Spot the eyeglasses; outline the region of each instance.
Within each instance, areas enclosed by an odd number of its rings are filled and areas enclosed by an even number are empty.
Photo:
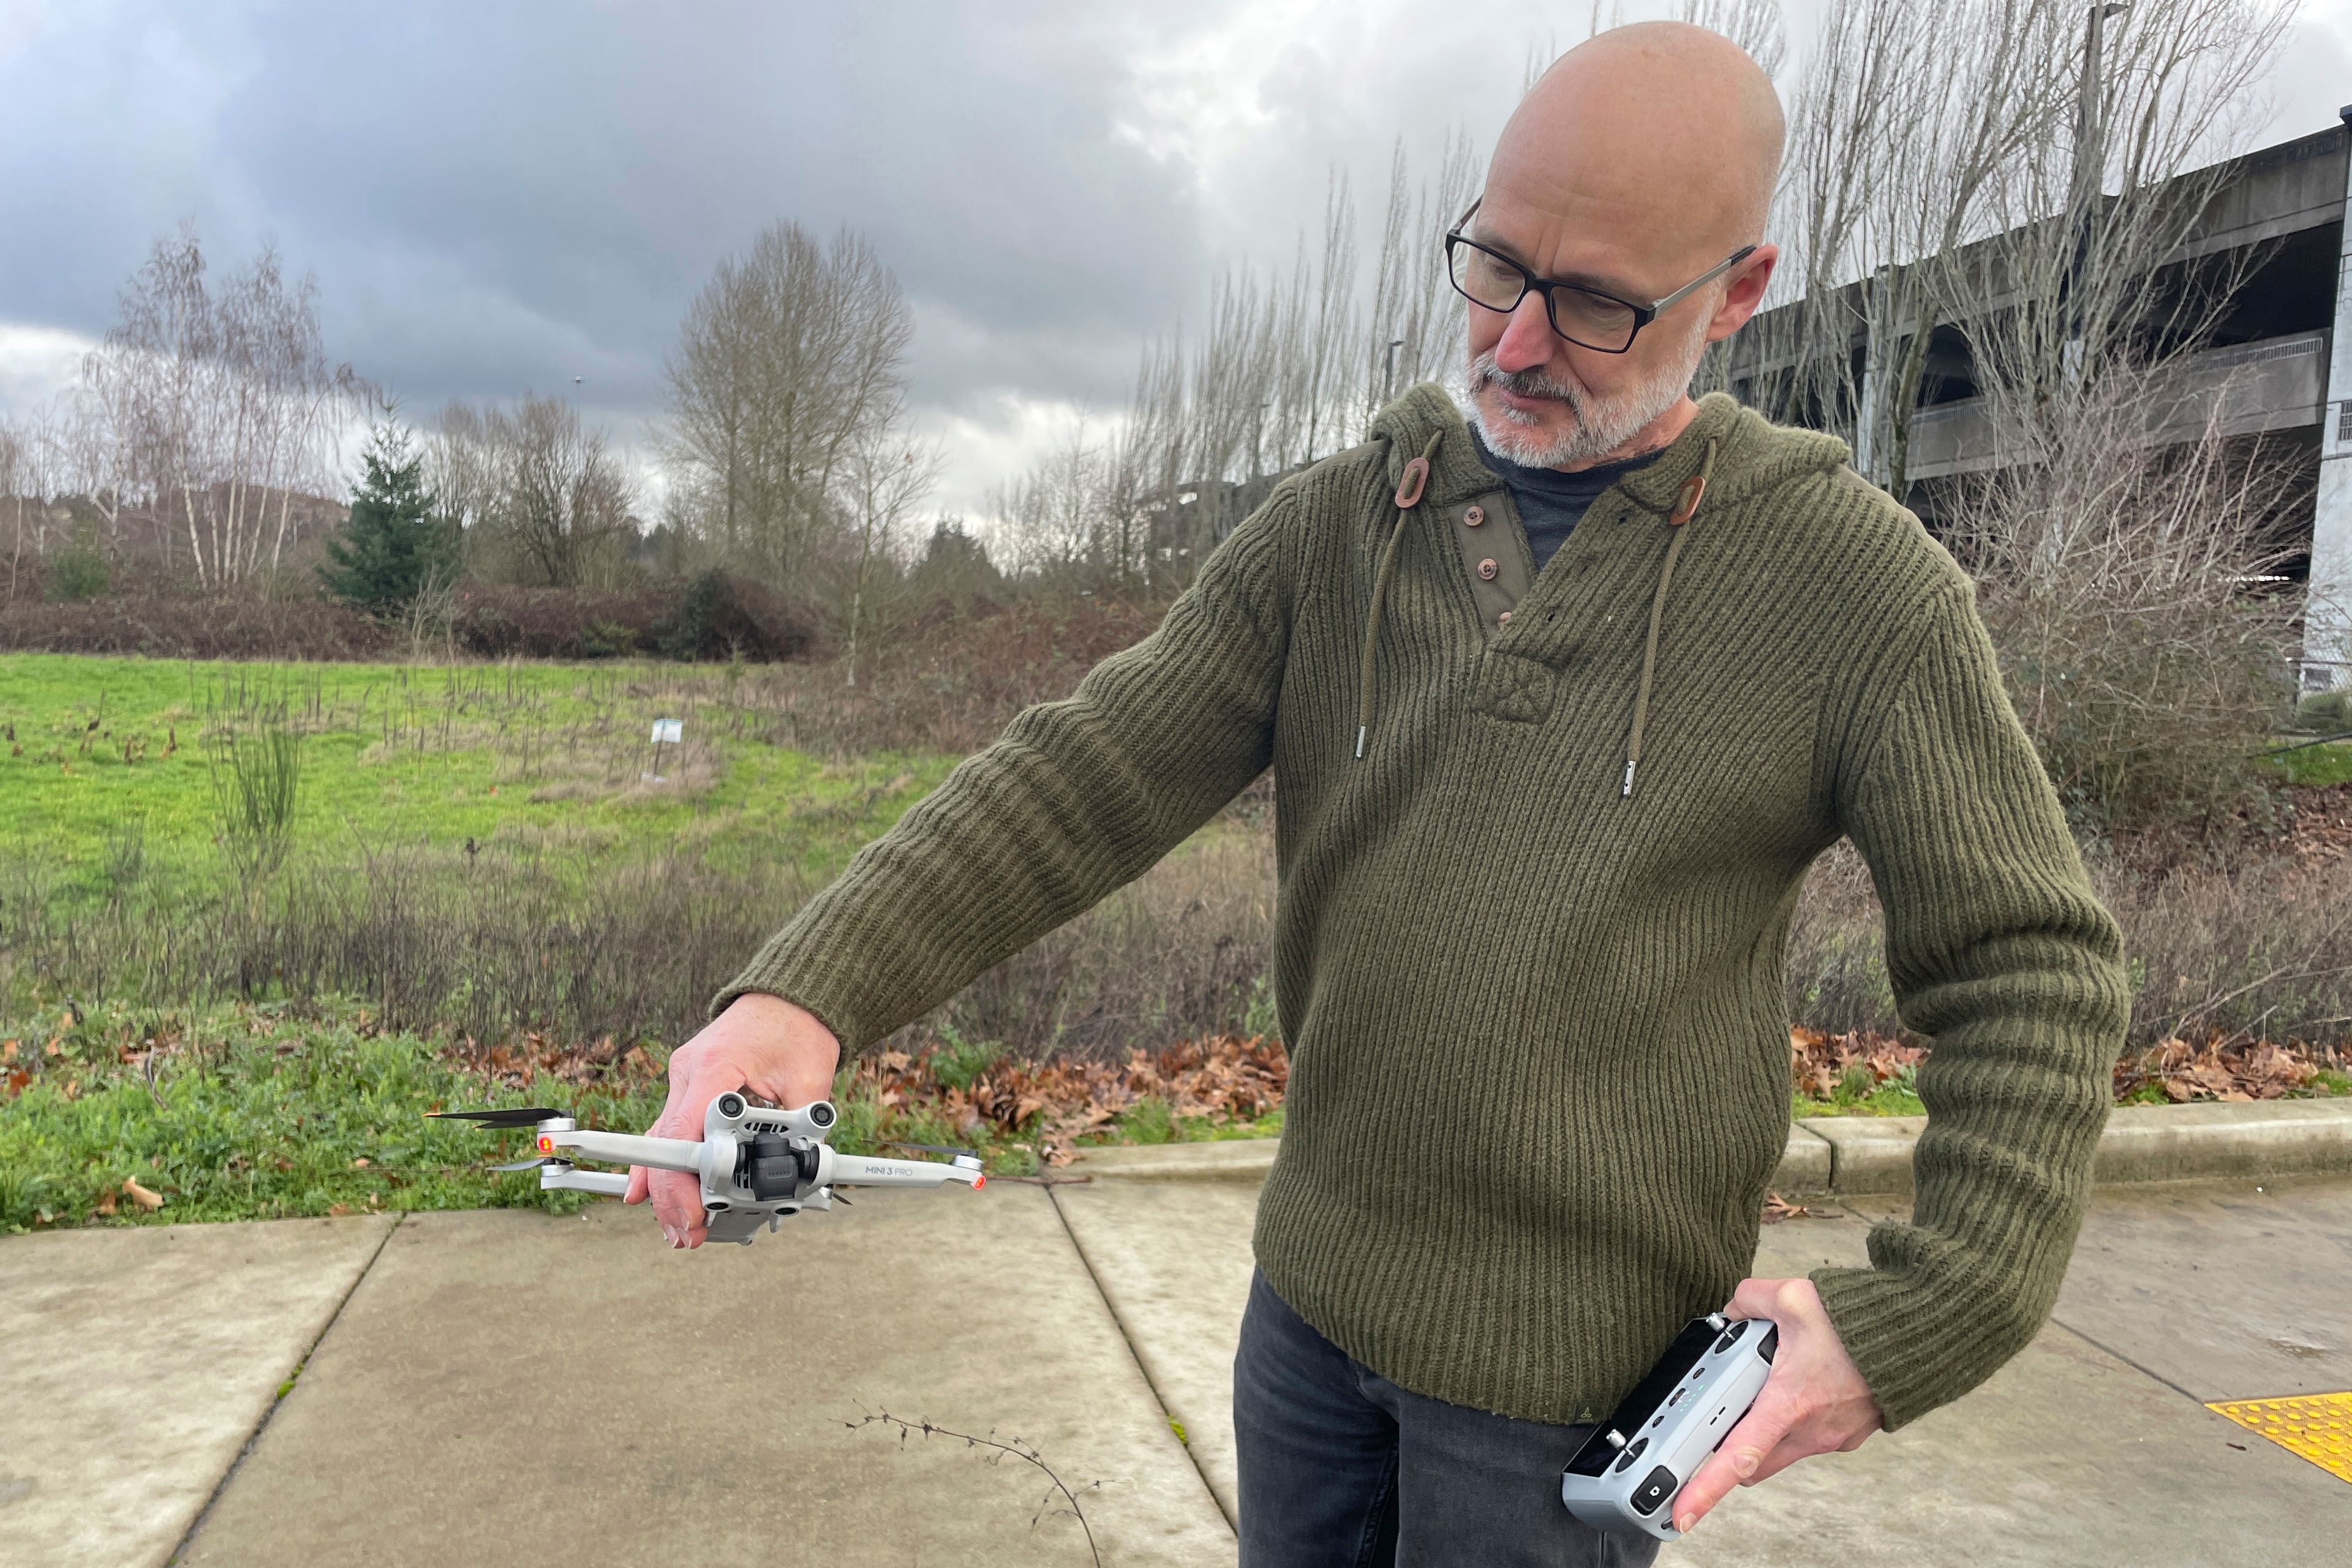
[[[1601,353],[1627,353],[1639,331],[1669,309],[1749,257],[1759,247],[1742,247],[1703,275],[1661,299],[1643,305],[1585,286],[1540,279],[1511,258],[1465,237],[1462,231],[1484,199],[1473,203],[1444,237],[1449,276],[1454,289],[1474,304],[1505,314],[1516,310],[1529,291],[1541,293],[1552,330],[1566,341]]]

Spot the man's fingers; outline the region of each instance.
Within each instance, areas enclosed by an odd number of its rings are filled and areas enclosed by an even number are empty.
[[[629,1171],[627,1187],[623,1198],[624,1205],[636,1205],[645,1203],[650,1194],[649,1172],[646,1167],[632,1166]]]
[[[706,1221],[701,1205],[698,1182],[692,1175],[670,1171],[651,1171],[648,1174],[655,1213],[673,1247],[698,1246]]]
[[[1755,1278],[1741,1280],[1731,1300],[1724,1309],[1724,1316],[1733,1320],[1749,1320],[1778,1317],[1782,1306],[1780,1287],[1788,1281]]]
[[[1783,1397],[1778,1396],[1769,1382],[1746,1416],[1735,1426],[1718,1449],[1696,1472],[1678,1493],[1675,1505],[1675,1529],[1687,1531],[1736,1486],[1759,1478],[1765,1464],[1795,1421],[1796,1411]]]

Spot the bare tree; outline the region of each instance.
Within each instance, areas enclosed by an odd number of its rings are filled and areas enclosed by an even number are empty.
[[[919,506],[936,486],[944,460],[935,445],[908,445],[898,438],[898,419],[869,425],[851,442],[844,466],[852,550],[848,565],[845,683],[855,687],[861,648],[886,630],[897,595],[889,591],[904,579],[908,528]]]
[[[823,535],[835,525],[843,466],[855,443],[900,419],[912,318],[895,279],[862,238],[845,231],[823,247],[795,224],[779,224],[763,232],[744,255],[724,260],[689,308],[668,366],[669,420],[661,448],[676,492],[701,536],[723,559],[759,567],[787,584],[806,574],[826,552]]]
[[[1205,321],[1196,333],[1179,328],[1146,347],[1125,415],[1097,438],[1083,420],[1044,459],[995,493],[990,506],[1015,568],[1097,592],[1151,595],[1183,584],[1192,566],[1267,489],[1273,478],[1360,440],[1380,405],[1417,381],[1454,370],[1462,344],[1463,304],[1445,279],[1438,237],[1467,205],[1476,169],[1467,140],[1457,133],[1444,144],[1434,179],[1416,180],[1401,144],[1395,152],[1369,290],[1357,267],[1357,217],[1349,180],[1335,172],[1313,246],[1303,233],[1290,266],[1269,276],[1245,267],[1228,268],[1212,279]]]
[[[2258,758],[2286,700],[2294,603],[2252,586],[2284,570],[2287,555],[2271,525],[2290,480],[2275,456],[2223,431],[2218,397],[2188,439],[2150,429],[2148,406],[2167,401],[2164,371],[2113,365],[2106,375],[2047,411],[2048,434],[2033,461],[2009,464],[1965,479],[1947,526],[1949,540],[1978,582],[1979,608],[2002,657],[2011,693],[2063,799],[2086,826],[2132,826],[2168,819],[2209,820],[2260,789]]]
[[[14,538],[9,564],[9,595],[12,600],[17,596],[19,574],[25,553],[26,539],[26,510],[25,440],[21,434],[9,421],[0,420],[0,504],[9,504],[14,513]]]
[[[632,530],[633,485],[603,431],[584,427],[577,409],[562,398],[528,395],[512,409],[453,403],[441,413],[427,447],[428,470],[436,495],[466,531],[469,552],[478,563],[520,580],[558,587],[593,585],[616,572]]]
[[[282,564],[300,522],[292,502],[298,488],[331,489],[338,436],[370,392],[350,366],[329,362],[319,331],[315,279],[289,283],[273,248],[213,289],[201,244],[191,230],[159,242],[122,295],[120,321],[84,364],[84,380],[123,455],[115,476],[146,508],[184,533],[198,584],[214,591],[243,583]]]

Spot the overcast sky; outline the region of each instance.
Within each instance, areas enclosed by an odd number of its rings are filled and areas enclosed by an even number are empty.
[[[1584,37],[1591,7],[1511,0],[894,1],[890,4],[320,3],[0,0],[0,411],[25,406],[62,386],[156,236],[192,222],[217,266],[239,263],[267,240],[320,280],[328,347],[422,415],[447,399],[571,390],[625,442],[639,442],[659,413],[661,363],[684,307],[716,262],[778,218],[865,232],[915,302],[914,395],[921,426],[948,447],[943,507],[969,510],[1080,413],[1119,409],[1142,342],[1196,314],[1221,261],[1279,261],[1318,216],[1332,168],[1350,170],[1362,205],[1376,208],[1394,142],[1427,164],[1454,127],[1484,150],[1515,99],[1529,56]],[[2324,128],[2352,92],[2352,0],[2309,0],[2273,81],[2271,142]]]

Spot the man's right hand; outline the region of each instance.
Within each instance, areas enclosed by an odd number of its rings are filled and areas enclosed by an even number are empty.
[[[838,1039],[813,1014],[778,996],[750,992],[736,998],[718,1017],[671,1055],[668,1064],[669,1092],[650,1134],[698,1142],[709,1104],[723,1092],[740,1089],[779,1106],[795,1108],[829,1096],[841,1053]],[[698,1180],[689,1173],[632,1167],[625,1204],[641,1204],[649,1198],[673,1247],[698,1247],[708,1234]]]

